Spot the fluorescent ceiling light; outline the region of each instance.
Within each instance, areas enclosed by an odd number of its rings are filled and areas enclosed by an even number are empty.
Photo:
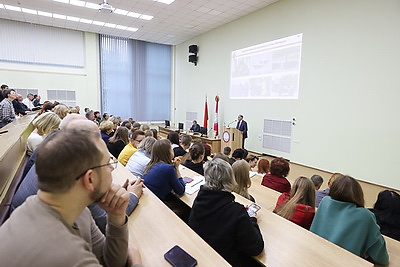
[[[19,7],[17,7],[9,5],[4,5],[5,9],[14,11],[18,11],[21,12],[21,8]]]
[[[72,5],[84,7],[85,6],[85,2],[84,1],[76,0],[71,0],[68,2]]]
[[[117,25],[116,27],[117,29],[126,30],[128,27],[127,26]]]
[[[115,8],[114,13],[121,15],[126,15],[130,12],[129,11],[120,9],[116,9]]]
[[[113,28],[114,28],[118,25],[111,23],[105,23],[104,26],[106,27]]]
[[[133,12],[130,12],[126,15],[128,16],[136,18],[139,18],[142,14],[137,13]]]
[[[67,16],[67,20],[78,22],[79,22],[80,18],[71,16]]]
[[[5,9],[4,5],[2,4],[0,4],[0,9]]]
[[[91,2],[86,2],[85,8],[86,6],[86,8],[95,9],[100,9],[100,5],[99,4],[89,3]]]
[[[100,21],[93,21],[93,23],[92,24],[100,26],[104,26],[105,23]]]
[[[69,0],[52,0],[54,1],[68,4],[69,2]]]
[[[136,28],[128,27],[126,30],[135,32],[139,29]]]
[[[22,10],[22,12],[32,14],[37,15],[37,11],[35,10],[25,8],[21,8]]]
[[[66,16],[64,15],[58,14],[54,14],[53,12],[53,18],[62,19],[66,19]]]
[[[53,16],[53,14],[48,12],[38,11],[38,15],[42,16],[51,17]]]
[[[81,18],[80,21],[80,22],[88,24],[92,24],[93,21],[91,20]]]
[[[147,15],[142,15],[138,18],[145,20],[149,20],[153,19],[153,16]]]
[[[154,1],[166,4],[170,4],[176,0],[156,0]]]

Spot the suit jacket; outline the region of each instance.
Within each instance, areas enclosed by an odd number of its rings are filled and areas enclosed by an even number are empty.
[[[30,110],[24,103],[20,102],[16,99],[12,101],[14,109],[16,114],[26,115],[25,112],[25,111],[29,111]]]
[[[237,127],[235,127],[243,133],[243,138],[247,138],[248,137],[247,132],[248,131],[247,122],[243,120],[242,120],[237,123]]]

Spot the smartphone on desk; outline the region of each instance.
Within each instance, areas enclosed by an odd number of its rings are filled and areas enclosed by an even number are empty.
[[[255,203],[252,203],[248,208],[247,210],[248,214],[250,217],[254,215],[257,211],[261,209],[261,207]]]
[[[185,183],[185,184],[189,183],[193,181],[193,179],[189,177],[184,177],[182,178]]]
[[[164,257],[172,266],[177,267],[192,267],[197,265],[197,260],[195,259],[180,247],[176,245],[163,255],[165,256]]]

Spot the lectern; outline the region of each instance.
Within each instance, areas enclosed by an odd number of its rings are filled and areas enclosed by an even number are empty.
[[[238,148],[242,148],[242,139],[243,137],[241,131],[235,128],[227,128],[225,127],[222,134],[221,147],[221,152],[223,152],[224,148],[228,146],[231,147],[232,151],[233,151]]]

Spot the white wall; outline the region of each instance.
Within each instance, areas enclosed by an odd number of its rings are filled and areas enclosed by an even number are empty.
[[[195,111],[199,113],[199,121],[202,121],[205,93],[209,98],[209,107],[212,123],[213,117],[214,103],[213,99],[217,91],[221,98],[220,106],[221,112],[220,121],[230,122],[236,118],[237,114],[242,113],[249,125],[249,137],[246,147],[251,150],[289,158],[291,161],[328,171],[350,174],[358,179],[382,185],[400,189],[397,167],[400,162],[399,136],[400,92],[400,32],[397,27],[400,23],[400,5],[398,1],[392,0],[381,1],[375,0],[338,0],[334,1],[322,0],[282,0],[274,4],[180,45],[176,46],[175,117],[176,121],[184,121],[186,111]],[[303,42],[299,100],[229,100],[230,51],[292,35],[303,32]],[[289,120],[296,117],[297,123],[293,130],[292,152],[288,154],[265,150],[257,137],[262,133],[263,118]],[[199,61],[197,67],[188,62],[188,47],[196,43],[199,47]]]
[[[0,83],[9,85],[12,88],[38,88],[43,101],[46,100],[48,89],[71,90],[75,90],[77,103],[81,108],[82,112],[84,107],[89,107],[95,110],[100,110],[100,95],[99,68],[98,35],[93,33],[85,33],[85,68],[81,69],[41,65],[12,63],[0,62]]]

